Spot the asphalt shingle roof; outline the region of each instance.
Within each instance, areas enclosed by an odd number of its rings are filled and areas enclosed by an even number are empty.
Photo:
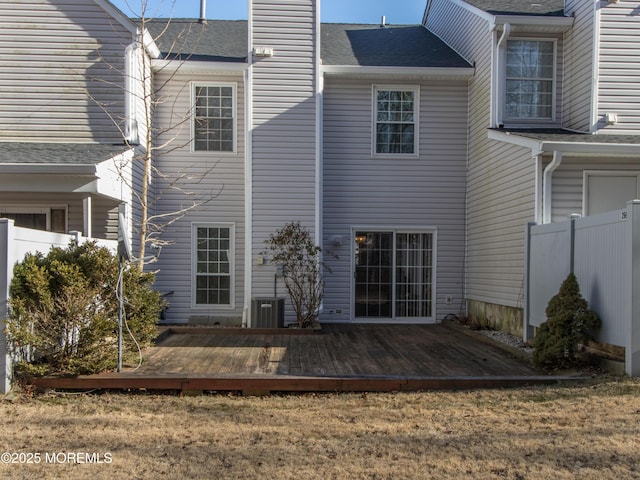
[[[465,2],[482,10],[495,15],[532,15],[555,16],[564,16],[564,0],[465,0]]]
[[[461,57],[431,32],[419,25],[380,26],[375,25],[337,24],[321,24],[321,57],[324,65],[379,66],[406,67],[450,67],[471,68],[470,64]]]
[[[0,164],[50,164],[73,165],[88,165],[97,164],[132,149],[124,145],[96,144],[37,143],[21,142],[0,142]]]
[[[350,24],[321,24],[321,56],[324,65],[367,66],[424,67],[455,67],[470,68],[469,64],[437,37],[420,25],[390,25],[383,28],[378,25]],[[245,62],[248,50],[248,21],[209,20],[202,24],[196,19],[173,19],[168,22],[164,20],[153,20],[146,24],[162,53],[163,58],[176,58],[207,61]]]
[[[248,51],[248,27],[247,21],[215,20],[209,20],[205,23],[201,23],[198,19],[163,19],[158,19],[145,22],[145,26],[154,39],[160,50],[163,58],[176,58],[207,61],[245,62]]]

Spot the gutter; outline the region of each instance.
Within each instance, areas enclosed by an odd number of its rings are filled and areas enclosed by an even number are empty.
[[[422,77],[454,79],[467,80],[472,78],[476,70],[472,67],[407,67],[385,66],[368,66],[346,65],[322,65],[321,69],[322,75],[350,76],[362,78],[363,75],[369,75],[373,76],[380,75],[396,75]]]

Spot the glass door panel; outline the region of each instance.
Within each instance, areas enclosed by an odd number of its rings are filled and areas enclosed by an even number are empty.
[[[355,234],[355,257],[354,312],[356,318],[429,318],[433,316],[433,233],[388,231],[384,232],[377,232],[358,230]]]
[[[432,313],[432,235],[425,233],[397,233],[396,260],[396,317],[430,317]]]
[[[355,317],[383,317],[388,318],[392,317],[393,247],[393,232],[378,232],[356,231],[355,240]]]

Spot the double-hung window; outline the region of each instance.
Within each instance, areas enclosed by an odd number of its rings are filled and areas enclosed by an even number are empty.
[[[193,151],[230,152],[235,152],[236,91],[235,84],[218,84],[214,85],[194,85],[194,101],[195,105],[193,127]]]
[[[554,119],[554,81],[555,45],[553,41],[536,40],[512,39],[507,41],[506,64],[506,79],[505,120],[509,121],[550,120]]]
[[[419,91],[418,87],[382,87],[376,86],[374,90],[374,155],[408,155],[413,156],[417,155],[418,117]]]
[[[193,268],[193,297],[195,306],[233,306],[233,286],[234,230],[233,224],[198,224],[193,226],[193,247],[194,251]]]

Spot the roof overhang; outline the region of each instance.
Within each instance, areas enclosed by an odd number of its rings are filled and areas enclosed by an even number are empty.
[[[213,73],[225,75],[234,75],[242,73],[248,69],[248,64],[245,62],[225,62],[190,60],[164,60],[156,59],[151,62],[153,72],[169,72],[173,73],[178,71],[186,73]]]
[[[566,156],[597,156],[640,157],[640,144],[611,142],[606,142],[604,138],[602,142],[595,140],[593,135],[590,135],[590,141],[582,141],[578,138],[573,141],[561,141],[550,139],[540,139],[527,137],[511,132],[502,132],[494,130],[488,130],[488,139],[495,140],[531,149],[534,155],[550,154],[554,152],[559,152]],[[606,137],[604,135],[600,135],[599,137]]]
[[[146,50],[150,57],[156,58],[160,55],[160,51],[149,33],[146,29],[143,33],[139,26],[129,18],[120,10],[107,0],[94,0],[97,5],[101,7],[104,11],[128,30],[132,36],[132,40],[136,39],[136,37],[143,43]]]
[[[475,72],[474,68],[429,67],[406,67],[384,66],[361,66],[323,65],[320,70],[325,77],[360,78],[374,78],[381,77],[392,78],[396,77],[409,78],[422,78],[437,79],[460,80],[468,80],[472,78]]]
[[[54,192],[95,194],[115,200],[122,200],[123,192],[128,190],[131,179],[122,177],[131,171],[131,165],[134,154],[134,148],[95,164],[20,163],[0,163],[0,190],[7,192]]]
[[[511,33],[517,33],[521,32],[530,33],[562,33],[568,31],[573,25],[574,21],[574,17],[548,16],[522,15],[498,15],[493,18],[494,29],[502,31],[504,25],[508,23],[511,27]]]

